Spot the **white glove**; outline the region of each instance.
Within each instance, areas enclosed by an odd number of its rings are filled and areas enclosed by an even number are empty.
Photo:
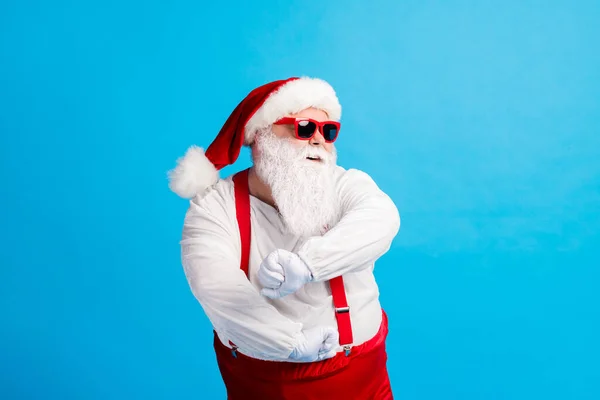
[[[258,271],[258,278],[263,288],[260,292],[265,296],[273,299],[283,297],[295,292],[305,284],[312,280],[312,275],[306,264],[302,261],[298,255],[287,251],[279,249],[272,252],[263,260]]]
[[[303,362],[311,362],[324,360],[335,356],[339,340],[339,335],[337,330],[329,327],[325,328],[321,327],[317,327],[302,331],[302,337],[299,343],[289,356],[290,361]]]

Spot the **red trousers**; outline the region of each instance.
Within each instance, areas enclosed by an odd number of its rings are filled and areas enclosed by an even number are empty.
[[[383,321],[379,331],[375,337],[361,345],[353,347],[350,355],[346,356],[342,351],[334,357],[323,361],[310,363],[300,363],[265,361],[248,357],[238,352],[236,359],[232,354],[230,349],[222,344],[215,333],[214,344],[218,365],[227,390],[228,400],[322,400],[388,400],[393,399],[390,382],[386,366],[387,358],[385,343],[388,331],[387,316],[383,312]]]

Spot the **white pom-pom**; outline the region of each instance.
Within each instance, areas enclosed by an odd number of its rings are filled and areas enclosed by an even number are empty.
[[[168,172],[169,182],[169,188],[175,193],[183,198],[191,198],[200,193],[218,181],[219,177],[218,171],[206,156],[203,149],[196,146],[191,146],[187,151],[185,155],[177,160],[177,167]]]

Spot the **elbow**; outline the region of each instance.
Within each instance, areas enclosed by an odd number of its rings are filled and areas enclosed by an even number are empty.
[[[387,195],[384,195],[384,201],[378,200],[377,203],[372,205],[372,215],[371,220],[373,224],[373,231],[370,232],[370,238],[382,248],[382,253],[386,252],[391,246],[400,229],[401,223],[401,219],[399,211],[395,204]]]
[[[389,196],[385,195],[386,199],[382,208],[382,220],[386,227],[385,232],[387,232],[390,243],[398,233],[400,229],[401,223],[401,219],[399,211],[397,207],[393,201]]]
[[[401,219],[400,214],[398,209],[392,201],[392,203],[390,215],[391,223],[392,227],[391,228],[393,238],[397,235],[400,229],[401,223]]]

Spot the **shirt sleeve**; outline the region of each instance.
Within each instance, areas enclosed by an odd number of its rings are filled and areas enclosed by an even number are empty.
[[[287,359],[297,343],[301,334],[302,324],[295,322],[280,314],[275,307],[270,304],[251,283],[240,268],[240,258],[241,248],[238,227],[230,222],[225,210],[217,208],[215,214],[222,217],[216,218],[206,204],[199,204],[197,200],[191,200],[185,219],[181,244],[182,262],[187,280],[193,293],[217,332],[224,334],[246,355],[265,359],[282,360]]]
[[[364,269],[372,266],[376,260],[388,251],[394,238],[400,229],[400,216],[397,208],[389,196],[382,192],[369,175],[356,169],[350,169],[343,173],[338,182],[338,189],[342,210],[342,216],[338,223],[322,236],[311,237],[300,247],[298,254],[308,266],[315,281],[324,281],[347,273]]]

